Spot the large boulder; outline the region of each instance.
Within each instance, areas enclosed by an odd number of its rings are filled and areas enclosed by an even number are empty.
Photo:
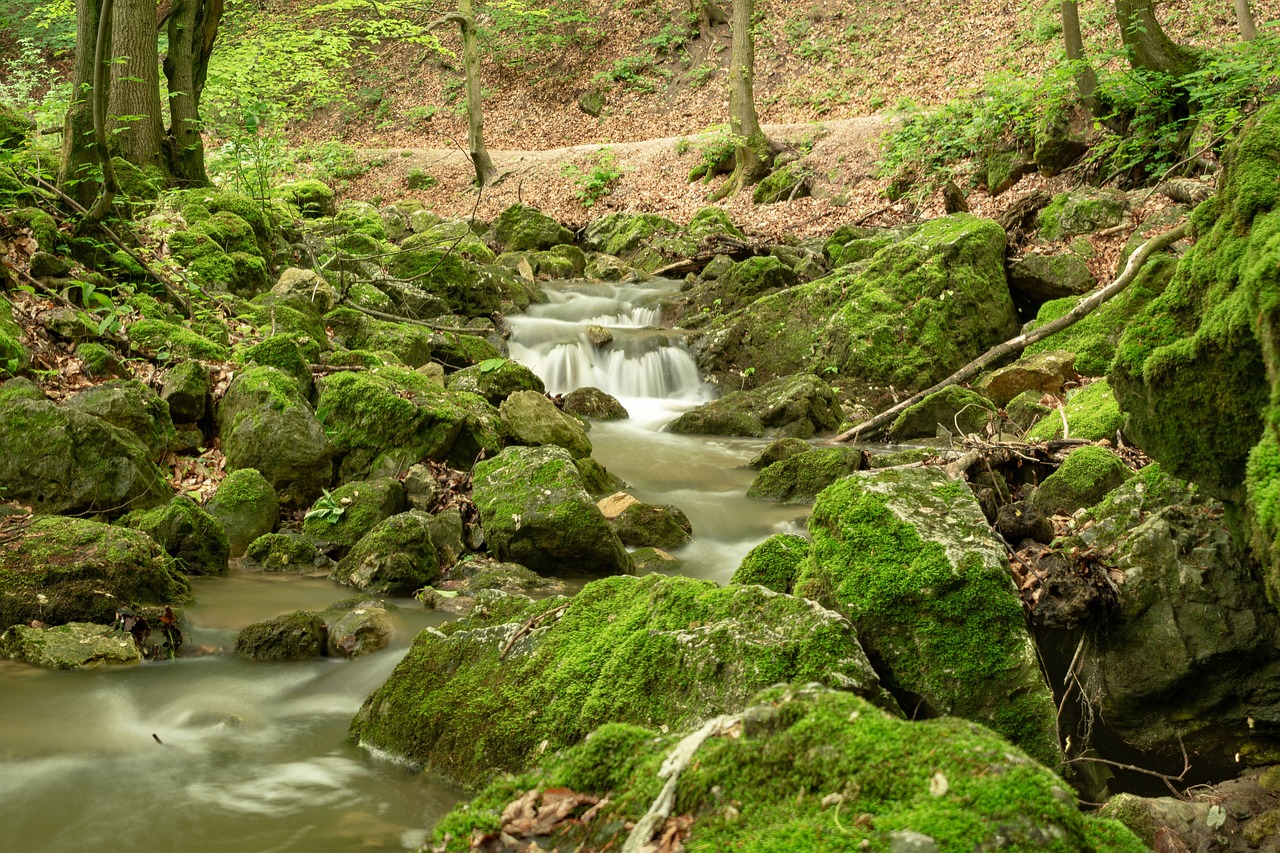
[[[576,389],[565,395],[563,409],[566,413],[591,420],[624,420],[629,418],[629,414],[625,408],[616,398],[600,389],[590,386],[585,386]]]
[[[1013,364],[982,374],[973,384],[974,390],[1000,407],[1004,407],[1025,391],[1035,391],[1039,394],[1060,394],[1066,382],[1075,376],[1074,366],[1076,357],[1074,353],[1060,350],[1053,350],[1025,356]]]
[[[581,422],[572,416],[566,415],[544,394],[536,391],[517,391],[508,396],[499,407],[502,435],[512,444],[535,446],[554,445],[566,450],[575,458],[589,457],[592,451],[592,445]]]
[[[823,448],[810,448],[764,467],[749,486],[746,496],[753,499],[788,504],[809,504],[825,488],[836,481],[864,467],[863,452],[858,448],[842,446]]]
[[[341,307],[324,316],[324,321],[334,332],[336,338],[346,349],[391,352],[401,363],[415,368],[436,361],[456,370],[500,356],[496,349],[486,339],[473,335],[434,331],[422,326],[378,320],[349,308]]]
[[[515,204],[505,209],[493,222],[487,236],[504,251],[536,251],[549,249],[557,245],[574,243],[574,234],[542,211],[520,204]]]
[[[36,620],[53,625],[76,621],[111,624],[119,607],[154,604],[165,605],[183,603],[189,596],[189,584],[174,567],[172,559],[143,532],[76,518],[51,516],[38,518],[17,528],[14,537],[0,544],[0,625],[26,624]]]
[[[319,499],[305,515],[302,530],[307,537],[347,549],[353,546],[379,523],[408,509],[405,485],[395,478],[387,477],[369,481],[356,481],[345,484]]]
[[[898,468],[856,473],[836,482],[819,495],[808,523],[814,545],[795,589],[849,616],[879,667],[881,676],[903,705],[924,716],[956,715],[991,726],[1051,767],[1059,761],[1055,702],[1043,676],[1001,543],[991,531],[974,496],[963,482],[952,481],[939,468]]]
[[[242,557],[249,545],[261,536],[271,533],[279,522],[279,500],[270,482],[256,469],[242,468],[228,473],[205,508],[227,535],[230,558]]]
[[[557,576],[565,574],[604,575],[629,572],[631,562],[621,542],[587,491],[570,454],[559,447],[515,447],[476,465],[473,472],[473,499],[481,515],[481,523],[490,552],[500,559],[517,562],[537,572]]]
[[[423,632],[385,684],[368,698],[351,724],[351,736],[365,745],[406,757],[428,771],[468,786],[489,780],[493,771],[526,769],[542,755],[574,744],[605,721],[679,729],[695,725],[707,716],[741,710],[753,692],[781,681],[820,682],[883,699],[877,680],[847,620],[807,600],[776,594],[757,586],[721,588],[707,581],[652,575],[641,578],[622,577],[593,581],[574,597],[536,600],[485,592],[470,619],[444,626],[443,632]]]
[[[190,574],[205,575],[224,575],[229,569],[230,546],[228,538],[222,527],[211,514],[184,495],[178,495],[167,506],[127,514],[120,522],[125,526],[140,530],[148,535],[172,557],[179,569]]]
[[[810,542],[803,537],[795,534],[778,533],[772,536],[748,552],[731,578],[730,584],[758,584],[779,593],[791,593],[804,561],[809,556]]]
[[[1038,253],[1028,254],[1009,262],[1008,275],[1010,288],[1022,294],[1037,304],[1049,300],[1080,296],[1091,291],[1097,282],[1084,256],[1070,250],[1052,254]]]
[[[384,604],[377,600],[358,601],[350,609],[328,611],[326,655],[330,657],[352,659],[382,650],[389,645],[394,632],[392,619]]]
[[[305,660],[323,656],[326,650],[327,628],[323,617],[317,613],[305,611],[296,612],[246,626],[237,634],[233,651],[234,656],[261,661]]]
[[[730,435],[758,437],[768,435],[807,438],[838,427],[843,417],[843,410],[834,389],[818,377],[808,374],[780,378],[751,391],[733,391],[718,399],[685,412],[667,427],[671,432],[686,434]]]
[[[14,625],[0,635],[0,657],[52,669],[67,670],[94,669],[105,666],[131,666],[142,662],[141,651],[130,634],[106,625],[78,622],[73,622],[53,627],[43,628]]]
[[[453,372],[446,378],[446,387],[452,391],[462,391],[478,395],[494,406],[498,406],[510,395],[519,391],[530,391],[542,394],[546,390],[543,381],[528,368],[508,359],[482,362]]]
[[[1129,203],[1124,194],[1116,191],[1082,188],[1055,196],[1051,202],[1038,213],[1037,222],[1039,237],[1049,241],[1058,241],[1094,232],[1118,225],[1129,211]]]
[[[842,266],[826,277],[758,299],[746,308],[713,321],[694,343],[703,372],[728,379],[734,371],[754,369],[757,380],[805,372],[839,375],[841,382],[878,397],[889,396],[887,388],[910,392],[933,384],[1017,332],[1017,318],[1004,273],[1005,231],[995,222],[962,213],[924,223],[907,237],[878,247],[866,261]]]
[[[223,449],[229,470],[253,467],[272,484],[284,505],[307,506],[332,481],[334,445],[293,379],[275,367],[251,367],[235,377],[219,405]]]
[[[987,729],[955,718],[914,723],[891,716],[856,696],[811,685],[779,685],[755,697],[739,715],[673,729],[657,731],[617,722],[600,727],[584,743],[559,754],[548,754],[537,771],[496,779],[473,800],[442,818],[435,828],[436,850],[463,853],[474,838],[511,838],[520,848],[536,834],[551,834],[562,849],[622,850],[630,839],[654,837],[644,849],[732,850],[870,850],[913,853],[1007,849],[1061,853],[1141,853],[1149,848],[1116,820],[1091,817],[1076,807],[1074,794],[1059,777]],[[652,821],[644,818],[664,783],[678,795],[678,816]],[[677,839],[680,848],[666,846],[662,839]]]
[[[408,595],[436,581],[440,576],[440,558],[432,538],[432,516],[415,509],[391,517],[379,523],[340,561],[329,577],[336,582],[376,595]]]
[[[707,279],[690,290],[685,296],[689,306],[677,318],[682,325],[690,325],[690,320],[704,316],[709,318],[718,313],[731,311],[744,307],[762,296],[795,286],[800,282],[796,273],[775,256],[757,256],[732,264],[722,275]]]
[[[894,421],[887,436],[892,443],[911,439],[930,438],[940,435],[967,435],[976,433],[984,437],[997,421],[996,406],[989,400],[975,392],[956,385],[951,385],[928,396],[903,411]]]
[[[610,520],[611,526],[625,545],[635,547],[645,546],[666,549],[677,548],[689,543],[693,532],[691,523],[683,511],[676,506],[651,504],[636,501],[630,504]]]
[[[89,414],[25,394],[13,393],[0,396],[0,483],[6,498],[30,505],[36,512],[52,514],[75,513],[118,514],[130,509],[146,508],[166,502],[172,493],[163,475],[151,460],[152,452],[135,434]]]

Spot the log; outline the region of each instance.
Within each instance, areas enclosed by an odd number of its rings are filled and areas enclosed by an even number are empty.
[[[1149,240],[1133,253],[1120,276],[1103,288],[1084,298],[1068,313],[1049,323],[997,345],[935,385],[919,392],[889,409],[863,422],[833,438],[831,442],[842,442],[877,434],[903,411],[928,396],[951,385],[968,380],[990,365],[1010,355],[1016,355],[1027,347],[1069,327],[1124,290],[1133,280],[1148,258],[1185,236],[1189,228],[1189,223],[1184,223]]]

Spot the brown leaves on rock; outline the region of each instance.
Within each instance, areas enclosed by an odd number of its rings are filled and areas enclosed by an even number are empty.
[[[477,830],[471,841],[469,849],[486,853],[522,853],[541,850],[538,844],[530,839],[560,834],[571,828],[589,823],[609,801],[592,795],[578,793],[566,788],[550,788],[543,790],[531,789],[504,809],[501,818],[501,829],[496,833],[482,833]]]
[[[226,459],[219,448],[215,447],[195,458],[179,457],[172,454],[165,460],[165,465],[170,471],[169,483],[175,491],[203,504],[211,499],[225,476]]]
[[[1124,582],[1124,573],[1110,564],[1113,549],[1084,548],[1058,549],[1048,546],[1024,547],[1010,554],[1010,565],[1018,591],[1035,624],[1050,627],[1070,627],[1110,611],[1118,604],[1119,588]]]

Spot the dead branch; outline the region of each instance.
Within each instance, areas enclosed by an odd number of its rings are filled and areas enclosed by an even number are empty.
[[[1082,762],[1089,762],[1102,764],[1154,777],[1162,780],[1177,799],[1184,799],[1182,792],[1178,791],[1172,783],[1177,782],[1182,782],[1191,768],[1191,764],[1184,744],[1180,736],[1179,742],[1184,762],[1183,770],[1176,775],[1162,773],[1134,765],[1101,758],[1082,756],[1065,760],[1061,766]]]
[[[1018,354],[1026,348],[1074,324],[1101,305],[1121,292],[1131,283],[1148,258],[1153,254],[1164,249],[1184,236],[1189,228],[1189,223],[1184,223],[1149,240],[1131,255],[1122,274],[1108,285],[1081,300],[1072,310],[1058,319],[999,344],[937,384],[919,392],[886,411],[863,422],[833,438],[832,442],[843,442],[877,434],[903,411],[926,397],[951,385],[966,381],[975,376],[990,365],[1008,356]]]
[[[344,304],[358,311],[374,318],[396,322],[417,325],[439,332],[450,332],[462,334],[482,335],[494,330],[486,327],[453,327],[434,324],[425,321],[405,317],[364,307],[347,299],[341,299],[338,304]]]
[[[531,618],[520,627],[512,636],[498,656],[498,660],[503,660],[507,654],[519,639],[531,632],[534,628],[539,627],[552,617],[562,614],[573,602],[570,600]]]

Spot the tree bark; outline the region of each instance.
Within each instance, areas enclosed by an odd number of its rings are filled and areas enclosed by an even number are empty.
[[[1154,0],[1115,0],[1116,17],[1131,66],[1136,69],[1159,72],[1181,77],[1196,69],[1199,64],[1199,55],[1196,50],[1174,43],[1163,30],[1155,13]]]
[[[1096,72],[1083,58],[1083,42],[1079,22],[1078,3],[1074,0],[1062,0],[1060,5],[1065,49],[1067,59],[1072,65],[1072,71],[1082,102],[1094,117],[1100,119],[1104,117],[1102,108],[1096,96],[1098,83]]]
[[[207,185],[209,181],[205,169],[202,130],[199,107],[209,62],[223,12],[223,0],[180,0],[167,14],[168,51],[163,63],[170,103],[170,123],[163,141],[165,161],[174,183],[181,186]]]
[[[94,144],[97,156],[102,168],[102,183],[93,205],[87,212],[82,227],[90,226],[103,221],[118,191],[107,138],[107,111],[109,102],[113,33],[113,0],[103,0],[100,11],[94,51],[93,113]]]
[[[754,16],[754,0],[733,0],[731,24],[732,38],[729,80],[730,131],[736,142],[734,171],[726,183],[713,197],[720,198],[735,194],[744,187],[757,183],[767,174],[774,153],[772,144],[760,127],[754,100],[754,39],[752,29],[752,20]]]
[[[475,22],[472,7],[471,0],[459,0],[459,10],[466,92],[468,127],[468,152],[476,173],[476,185],[482,187],[488,184],[496,172],[483,139],[483,114],[480,75],[480,64]]]
[[[102,0],[76,0],[77,39],[73,75],[72,99],[64,120],[61,164],[58,182],[60,189],[84,208],[90,207],[97,195],[99,182],[96,168],[99,162],[94,136],[93,113],[93,91],[95,67],[95,45],[101,16]]]
[[[1242,41],[1253,41],[1257,36],[1257,30],[1248,0],[1234,0],[1234,6],[1241,38]]]
[[[164,168],[161,146],[164,119],[159,92],[159,62],[156,27],[156,0],[118,0],[116,6],[112,52],[116,58],[112,65],[111,97],[109,111],[109,126],[113,132],[119,155],[140,169]]]

